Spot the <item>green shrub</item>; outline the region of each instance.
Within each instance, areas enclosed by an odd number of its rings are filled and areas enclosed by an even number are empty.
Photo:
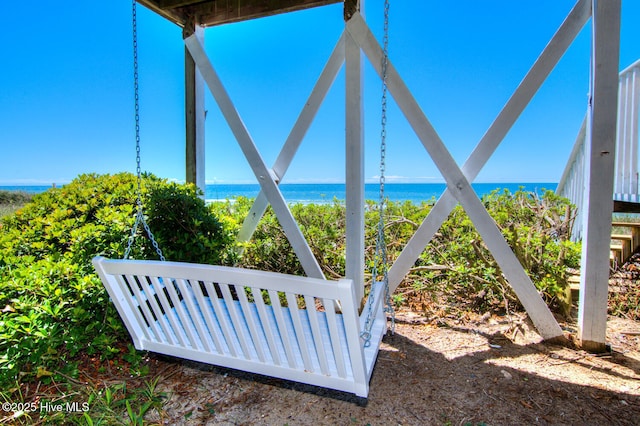
[[[108,358],[120,352],[128,338],[121,321],[91,265],[91,259],[98,254],[116,258],[122,258],[135,217],[136,179],[132,174],[100,175],[87,174],[80,176],[69,184],[34,196],[33,201],[11,216],[4,218],[0,232],[0,388],[11,389],[19,382],[35,379],[48,380],[50,376],[75,376],[77,372],[76,356],[82,353]],[[169,260],[220,262],[227,259],[232,247],[226,248],[231,236],[204,205],[194,186],[169,183],[152,176],[145,176],[142,185],[144,202],[147,206],[148,221],[161,244],[166,244],[165,253]],[[156,254],[142,228],[138,230],[131,255],[135,258],[155,258]]]
[[[235,238],[232,232],[224,227],[222,221],[212,213],[201,197],[201,191],[193,185],[170,184],[152,184],[147,204],[148,223],[158,243],[167,259],[196,263],[217,264],[233,263],[236,257],[233,248]]]
[[[498,265],[462,208],[456,206],[402,283],[401,294],[410,294],[428,305],[443,301],[450,307],[472,308],[480,311],[508,309],[519,305],[515,294],[504,278]],[[580,245],[569,241],[572,217],[571,207],[568,201],[547,190],[542,196],[524,191],[496,191],[483,199],[485,206],[496,221],[516,255],[547,303],[555,310],[563,310],[562,299],[567,283],[566,269],[579,267]],[[326,276],[332,278],[344,276],[345,260],[345,211],[343,205],[335,202],[331,204],[292,205],[291,210]],[[267,209],[251,240],[246,245],[238,266],[296,274],[305,274],[272,210]],[[433,202],[420,204],[388,202],[385,214],[385,234],[389,259],[393,262],[431,209]],[[218,215],[231,217],[229,226],[237,232],[253,201],[241,198],[232,203],[213,203],[212,208]],[[379,213],[374,202],[368,202],[366,212],[365,264],[369,273],[372,267]],[[427,309],[423,306],[412,304],[414,309]]]
[[[503,233],[509,245],[547,303],[556,311],[565,310],[562,304],[564,292],[567,285],[567,268],[579,267],[580,245],[569,241],[572,213],[567,200],[559,197],[549,190],[541,196],[531,192],[519,191],[512,193],[505,190],[491,193],[483,198],[483,203]],[[515,294],[503,276],[499,266],[485,245],[468,217],[461,207],[457,206],[443,225],[433,242],[421,256],[419,265],[425,266],[434,263],[440,266],[425,274],[432,287],[446,288],[449,303],[461,305],[472,301],[476,309],[483,310],[498,308],[508,308],[507,303],[519,305]]]
[[[540,198],[536,193],[521,191],[511,194],[507,191],[500,193],[496,191],[485,199],[491,213],[503,231],[509,244],[547,302],[554,308],[561,308],[564,293],[568,284],[567,268],[579,268],[581,251],[580,245],[570,241],[573,216],[569,203],[551,191],[546,191]]]
[[[252,239],[244,244],[242,256],[239,260],[238,266],[247,268],[279,272],[296,275],[304,275],[303,269],[273,211],[269,208],[255,230]],[[238,215],[237,223],[241,225],[253,201],[249,199],[238,199],[233,211]]]

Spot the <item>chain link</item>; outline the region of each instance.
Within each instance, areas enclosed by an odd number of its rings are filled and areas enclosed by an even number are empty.
[[[380,152],[379,179],[379,216],[376,246],[376,254],[374,260],[374,278],[377,279],[380,267],[384,276],[383,282],[387,282],[386,276],[387,270],[387,259],[386,242],[384,232],[384,215],[386,208],[385,188],[386,180],[386,142],[387,134],[386,130],[387,120],[387,97],[388,93],[387,82],[387,78],[389,33],[389,0],[385,0],[384,7],[384,20],[382,70],[382,87],[381,110]]]
[[[383,278],[385,294],[385,310],[390,316],[391,324],[390,328],[392,335],[395,331],[395,313],[392,302],[389,288],[387,247],[384,232],[384,213],[386,210],[385,186],[386,180],[386,135],[387,115],[388,75],[389,49],[389,16],[390,0],[385,0],[384,5],[383,50],[382,73],[382,100],[381,129],[380,169],[381,173],[380,182],[380,201],[381,209],[379,219],[379,234],[381,241],[381,249],[380,256],[383,263]]]
[[[381,115],[380,150],[379,203],[378,202],[379,215],[374,262],[372,273],[372,282],[378,281],[378,275],[382,275],[382,281],[384,285],[385,311],[391,315],[391,332],[395,332],[395,314],[391,300],[388,282],[388,263],[385,234],[384,236],[385,224],[384,216],[386,209],[385,184],[386,180],[386,142],[387,134],[386,130],[387,120],[387,99],[388,95],[387,78],[389,34],[389,0],[385,0],[384,6],[383,53],[381,68],[382,82]],[[365,347],[370,346],[371,330],[374,320],[373,315],[374,297],[370,294],[368,299],[367,314],[363,330],[360,335],[364,342]],[[373,285],[371,291],[373,292]]]
[[[137,19],[137,0],[132,0],[132,24],[133,44],[134,92],[135,114],[135,131],[136,153],[136,176],[137,180],[136,201],[136,206],[137,212],[135,221],[130,233],[124,255],[124,259],[128,258],[132,249],[138,227],[142,224],[144,229],[161,261],[165,261],[165,258],[153,234],[148,225],[144,216],[142,198],[142,184],[141,157],[139,99],[139,84],[138,61]]]
[[[134,101],[135,121],[136,162],[137,186],[138,196],[141,192],[141,158],[140,154],[141,150],[140,145],[140,118],[139,95],[139,77],[138,54],[137,27],[137,0],[132,0],[132,6],[133,50]]]

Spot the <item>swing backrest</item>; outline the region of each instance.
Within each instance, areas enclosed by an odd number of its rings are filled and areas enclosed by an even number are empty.
[[[380,339],[371,343],[374,349],[364,348],[360,335],[361,323],[353,280],[344,279],[333,281],[246,269],[175,262],[117,260],[95,257],[93,264],[131,335],[136,348],[194,360],[353,392],[360,395],[368,393],[368,383]],[[337,305],[342,312],[336,312]]]

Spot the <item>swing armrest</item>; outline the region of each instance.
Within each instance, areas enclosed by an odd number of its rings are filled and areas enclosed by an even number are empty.
[[[372,286],[372,288],[367,298],[362,311],[359,317],[360,330],[364,330],[365,324],[368,317],[375,318],[379,311],[384,303],[385,293],[385,286],[383,282],[376,281]],[[368,305],[373,297],[373,303],[370,315]]]

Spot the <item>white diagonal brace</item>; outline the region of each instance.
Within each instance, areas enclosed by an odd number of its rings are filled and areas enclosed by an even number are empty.
[[[587,0],[580,0],[573,8],[489,128],[461,169],[468,181],[473,181],[504,138],[522,112],[526,107],[588,20],[591,13],[591,2]],[[389,281],[390,291],[395,290],[414,264],[457,203],[451,192],[447,189],[440,198],[414,234],[392,266],[389,272]]]
[[[279,183],[286,173],[290,164],[329,90],[332,86],[345,59],[344,51],[345,37],[344,31],[337,43],[296,121],[273,166],[273,170]],[[268,205],[266,194],[261,189],[244,221],[237,239],[241,242],[248,241],[253,234]]]
[[[552,314],[505,240],[501,232],[487,211],[431,124],[423,113],[415,99],[391,63],[387,66],[389,92],[393,95],[397,104],[441,173],[452,193],[462,205],[508,280],[542,336],[546,339],[554,339],[562,336],[562,331]],[[348,23],[347,30],[363,49],[377,73],[381,76],[382,49],[360,15],[356,14]]]
[[[270,170],[267,167],[259,153],[255,144],[233,104],[220,79],[208,58],[201,44],[193,35],[184,40],[188,49],[236,139],[274,211],[303,268],[308,276],[318,278],[324,278],[322,271],[308,244],[291,213]]]

